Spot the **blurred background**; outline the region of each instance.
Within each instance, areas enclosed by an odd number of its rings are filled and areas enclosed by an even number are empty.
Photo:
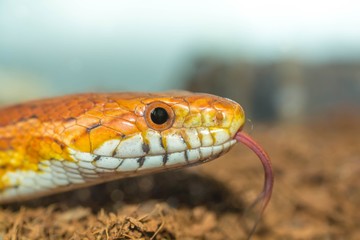
[[[278,0],[269,2],[257,1],[188,1],[173,1],[157,0],[149,2],[138,1],[84,1],[80,0],[64,1],[20,1],[0,0],[0,103],[7,104],[35,98],[89,91],[161,91],[171,89],[182,89],[212,93],[231,98],[241,103],[251,119],[297,121],[336,110],[352,111],[360,106],[360,30],[359,3],[352,1],[311,1],[293,2]]]
[[[98,0],[0,0],[0,105],[11,104],[32,99],[81,92],[118,91],[159,91],[178,89],[211,93],[233,99],[242,105],[254,127],[250,132],[271,154],[275,175],[275,187],[271,203],[265,214],[255,239],[360,239],[360,157],[360,29],[360,2],[347,0],[337,1],[293,1],[279,0],[267,1],[213,0],[182,1]],[[149,202],[162,204],[172,210],[153,218],[163,230],[157,239],[245,239],[247,234],[239,217],[257,196],[263,183],[261,167],[254,154],[237,145],[233,151],[218,160],[190,171],[183,171],[116,182],[90,190],[94,194],[90,202],[82,192],[65,194],[53,203],[68,206],[56,212],[51,205],[39,204],[38,212],[32,213],[31,207],[6,211],[0,210],[0,234],[12,239],[33,230],[25,239],[46,239],[49,233],[54,233],[54,239],[70,238],[74,235],[74,221],[70,221],[62,227],[47,224],[79,216],[78,210],[89,211],[83,225],[75,228],[90,234],[89,226],[96,226],[99,215],[97,209],[107,208],[123,217],[134,211],[133,203],[139,205]],[[18,219],[15,226],[7,219]],[[115,200],[110,197],[114,191],[118,193]],[[160,221],[164,216],[167,220],[165,225]],[[174,198],[178,208],[173,207]]]

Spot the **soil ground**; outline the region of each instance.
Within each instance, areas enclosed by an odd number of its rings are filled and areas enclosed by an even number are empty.
[[[0,206],[0,239],[190,239],[246,239],[247,233],[246,227],[254,221],[256,213],[244,215],[244,211],[262,190],[263,174],[261,165],[255,154],[238,144],[228,154],[212,162],[194,168],[116,181],[92,187],[24,203]],[[284,124],[256,125],[250,134],[271,154],[275,176],[275,187],[272,199],[253,239],[360,239],[360,119],[352,116],[342,116],[341,118],[329,120],[315,120],[307,124],[290,125]]]

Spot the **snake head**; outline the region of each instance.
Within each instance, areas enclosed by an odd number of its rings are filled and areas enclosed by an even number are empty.
[[[234,136],[243,127],[245,120],[245,114],[240,105],[233,101],[212,95],[186,92],[167,92],[150,94],[132,93],[128,99],[125,95],[108,95],[114,107],[106,110],[107,116],[103,117],[100,125],[90,131],[89,135],[91,150],[87,145],[84,149],[88,151],[98,159],[93,164],[99,167],[107,167],[106,162],[114,161],[119,163],[111,165],[118,171],[137,174],[141,171],[156,171],[166,168],[174,168],[193,165],[213,159],[228,151],[235,144]],[[104,110],[98,109],[104,115]],[[103,132],[111,133],[105,136]],[[100,129],[105,130],[100,133]],[[75,159],[81,161],[85,159]]]
[[[143,118],[139,120],[144,122],[145,128],[142,128],[146,141],[146,135],[153,134],[160,136],[161,145],[167,154],[185,151],[206,151],[214,151],[211,153],[204,153],[201,159],[204,160],[208,154],[212,158],[219,149],[223,148],[225,143],[230,144],[234,136],[244,124],[245,120],[244,112],[239,104],[230,100],[212,95],[206,94],[194,94],[185,92],[180,95],[178,94],[176,98],[170,98],[166,96],[155,99],[151,98],[143,100],[144,104]]]

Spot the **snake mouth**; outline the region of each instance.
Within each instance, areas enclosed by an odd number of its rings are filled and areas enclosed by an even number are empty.
[[[271,163],[270,159],[268,155],[261,146],[257,143],[247,134],[240,129],[235,135],[234,138],[236,141],[242,143],[250,149],[257,155],[261,162],[263,166],[265,176],[264,179],[264,184],[262,192],[258,196],[253,203],[250,208],[255,207],[261,201],[261,210],[259,216],[250,232],[249,239],[253,234],[269,202],[270,201],[273,189],[274,179]]]
[[[91,169],[100,175],[106,176],[106,175],[110,176],[109,173],[113,172],[116,178],[116,173],[122,172],[121,176],[127,176],[136,175],[140,172],[153,172],[160,171],[164,169],[174,169],[184,167],[192,166],[213,160],[226,153],[235,145],[236,141],[235,139],[229,139],[229,140],[221,144],[209,146],[202,146],[197,148],[187,149],[186,150],[160,154],[142,156],[142,157],[125,158],[98,156],[91,154],[81,154],[75,153],[74,157],[77,159],[80,170],[86,170]]]

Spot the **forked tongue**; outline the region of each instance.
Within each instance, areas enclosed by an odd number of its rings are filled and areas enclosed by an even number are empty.
[[[249,234],[248,239],[250,239],[255,231],[258,224],[262,216],[264,211],[270,200],[272,193],[273,186],[274,180],[270,159],[266,152],[262,148],[262,147],[255,142],[250,136],[243,132],[240,131],[236,133],[234,138],[248,147],[258,156],[262,163],[265,175],[264,185],[262,191],[250,207],[251,208],[255,207],[259,203],[261,203],[261,210],[256,221]]]

